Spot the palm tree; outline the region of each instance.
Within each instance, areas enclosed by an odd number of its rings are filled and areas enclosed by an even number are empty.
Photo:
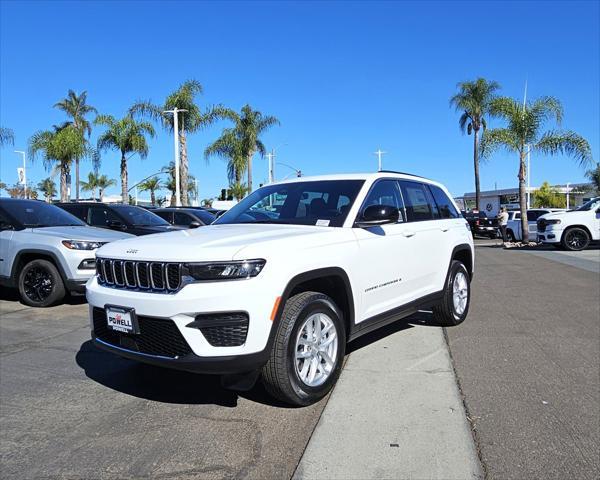
[[[473,132],[473,156],[475,180],[475,194],[476,208],[480,207],[480,186],[479,163],[479,130],[486,131],[487,125],[485,117],[489,114],[490,103],[494,97],[495,93],[501,86],[495,81],[488,81],[482,77],[474,81],[459,82],[457,85],[459,92],[450,98],[450,104],[455,107],[456,111],[461,111],[462,113],[459,119],[459,127],[463,134],[467,132],[469,136]]]
[[[37,184],[37,189],[43,193],[45,198],[46,202],[51,203],[52,199],[57,193],[56,185],[52,178],[48,177]]]
[[[118,120],[109,115],[101,115],[96,118],[94,123],[98,125],[103,125],[108,128],[98,139],[98,150],[101,151],[109,149],[119,150],[121,154],[121,162],[120,166],[121,174],[121,189],[122,203],[128,203],[128,192],[127,183],[128,179],[127,164],[127,160],[137,153],[143,159],[147,157],[149,148],[145,135],[154,137],[155,133],[154,129],[150,123],[146,122],[139,122],[128,116]]]
[[[175,196],[176,189],[175,178],[175,165],[173,161],[171,161],[168,166],[164,166],[162,169],[163,172],[168,173],[169,177],[164,183],[163,186],[171,192],[171,196],[170,205],[174,206],[176,201]],[[188,175],[187,191],[196,195],[197,195],[197,191],[195,181],[195,177],[192,175]]]
[[[229,193],[238,201],[239,201],[244,198],[249,191],[248,186],[247,188],[246,184],[240,183],[234,183],[230,185],[229,189]]]
[[[103,201],[104,193],[104,191],[108,188],[112,186],[114,186],[118,183],[113,179],[109,179],[106,175],[102,174],[104,175],[99,176],[96,181],[96,185],[99,190],[99,197],[101,202]]]
[[[588,165],[592,158],[591,149],[587,141],[575,132],[555,130],[542,131],[545,123],[553,118],[559,126],[563,115],[563,109],[559,99],[547,96],[522,104],[516,100],[506,97],[495,98],[491,103],[490,110],[491,115],[504,119],[508,123],[505,128],[487,130],[483,135],[480,148],[482,158],[488,158],[496,149],[503,148],[509,152],[519,153],[519,168],[518,172],[522,238],[528,238],[528,233],[526,191],[526,159],[528,151],[537,152],[547,155],[565,154],[574,158],[582,166]]]
[[[0,191],[2,190],[6,190],[7,188],[7,186],[5,182],[0,181]]]
[[[2,127],[0,127],[0,147],[10,144],[10,145],[14,145],[14,134],[12,130],[8,128]]]
[[[150,191],[151,199],[151,204],[154,205],[156,204],[155,192],[163,187],[158,177],[154,176],[146,180],[138,185],[139,191]]]
[[[98,187],[98,182],[99,174],[96,172],[88,172],[88,181],[80,181],[80,186],[83,191],[92,191],[92,199],[95,200],[96,196],[95,192]]]
[[[258,152],[263,157],[266,151],[264,145],[260,139],[260,137],[266,130],[275,125],[280,125],[279,121],[276,117],[268,115],[264,115],[259,111],[252,109],[250,105],[245,105],[239,114],[230,110],[224,112],[225,116],[234,122],[235,124],[230,135],[234,135],[240,143],[241,155],[245,160],[245,165],[247,170],[248,178],[247,186],[248,192],[252,192],[252,162],[253,156]]]
[[[87,93],[85,90],[78,95],[70,89],[66,97],[55,104],[54,107],[59,109],[66,113],[72,120],[63,125],[71,125],[81,132],[82,140],[85,133],[90,137],[91,131],[91,123],[84,117],[91,113],[97,114],[96,108],[87,104]],[[79,200],[79,162],[80,158],[75,157],[75,174],[76,196],[76,200]]]
[[[595,169],[588,170],[586,173],[586,177],[591,181],[592,187],[596,192],[600,194],[600,163],[596,163],[596,165]]]
[[[243,175],[247,168],[247,156],[244,155],[242,138],[238,131],[232,128],[224,129],[220,137],[213,143],[206,148],[204,154],[207,161],[212,156],[217,156],[227,161],[227,173],[230,184],[240,184]]]
[[[198,131],[213,123],[218,119],[227,117],[228,110],[221,106],[211,107],[204,111],[196,104],[195,97],[203,92],[203,88],[198,81],[191,79],[181,84],[177,90],[169,94],[162,105],[154,104],[150,101],[138,101],[130,108],[129,113],[136,116],[140,115],[155,121],[160,121],[163,127],[170,132],[174,132],[173,114],[164,114],[164,112],[175,108],[186,111],[178,115],[178,130],[180,149],[180,169],[181,201],[184,206],[188,204],[189,166],[187,148],[186,132],[193,133]]]
[[[67,179],[73,159],[94,155],[93,149],[89,146],[88,142],[81,142],[82,138],[79,130],[70,125],[62,127],[54,127],[53,130],[43,131],[36,132],[29,140],[29,154],[30,158],[35,159],[38,154],[42,153],[45,166],[49,170],[53,165],[57,166],[60,173],[60,189],[61,201],[66,202],[69,198],[67,186]]]

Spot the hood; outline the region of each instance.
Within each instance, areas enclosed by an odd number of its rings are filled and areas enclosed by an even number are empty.
[[[110,242],[123,239],[134,238],[134,236],[126,233],[106,229],[87,226],[57,226],[55,227],[44,227],[28,229],[34,234],[58,237],[65,240],[82,240],[95,241]]]
[[[308,226],[258,224],[230,224],[228,225],[211,225],[196,229],[189,229],[134,238],[103,246],[97,251],[98,256],[123,259],[172,262],[191,261],[222,261],[245,258],[243,250],[251,245],[252,258],[266,258],[275,250],[291,252],[320,245],[331,244],[339,240],[339,234],[351,235],[350,229]]]
[[[539,217],[538,220],[543,219],[562,219],[566,217],[574,219],[580,217],[585,217],[583,218],[589,217],[590,211],[560,211],[558,212],[553,212],[545,214]]]
[[[171,225],[132,225],[131,228],[136,230],[139,232],[144,232],[148,234],[159,233],[185,229],[187,227],[183,227]]]

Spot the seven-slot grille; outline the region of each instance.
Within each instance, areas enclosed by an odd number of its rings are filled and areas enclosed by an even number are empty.
[[[175,263],[135,261],[111,259],[96,258],[96,270],[99,283],[103,285],[118,288],[143,290],[147,290],[155,292],[168,293],[177,291],[181,286],[181,264]]]

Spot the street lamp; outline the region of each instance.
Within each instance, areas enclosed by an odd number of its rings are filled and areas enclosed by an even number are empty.
[[[180,183],[179,170],[180,166],[179,161],[179,149],[178,126],[178,113],[183,113],[188,111],[184,109],[178,109],[176,106],[173,110],[169,110],[163,111],[163,115],[169,113],[173,114],[174,136],[174,145],[175,167],[175,188],[176,206],[181,206],[180,189]]]
[[[302,171],[292,166],[281,162],[277,162],[277,165],[281,165],[291,169],[295,172],[297,177],[301,177],[302,175]]]
[[[26,170],[26,155],[25,151],[16,151],[15,149],[14,153],[17,153],[22,155],[23,159],[23,176],[24,194],[24,198],[27,198],[27,191]]]
[[[382,171],[382,155],[388,153],[384,151],[383,151],[379,148],[376,152],[372,153],[378,157],[378,170],[379,172]]]

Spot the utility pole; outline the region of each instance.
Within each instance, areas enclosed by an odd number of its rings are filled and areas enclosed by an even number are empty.
[[[274,149],[272,149],[272,151],[266,155],[266,156],[268,160],[268,168],[269,170],[268,174],[268,178],[269,184],[273,183],[274,181],[274,164],[273,160],[275,157]]]
[[[23,175],[24,195],[25,200],[27,197],[27,187],[26,166],[26,153],[23,151],[14,151],[14,152],[22,155],[23,159]]]
[[[566,186],[566,207],[568,211],[570,208],[570,183],[567,183]]]
[[[176,106],[173,110],[169,110],[163,111],[163,114],[169,113],[173,114],[174,142],[175,171],[175,188],[176,206],[181,206],[180,185],[179,168],[180,170],[180,161],[179,142],[178,113],[183,113],[188,111],[184,109],[178,109]]]
[[[382,171],[382,155],[388,153],[384,151],[383,150],[382,152],[380,148],[373,154],[376,155],[378,158],[378,170],[379,172]]]

